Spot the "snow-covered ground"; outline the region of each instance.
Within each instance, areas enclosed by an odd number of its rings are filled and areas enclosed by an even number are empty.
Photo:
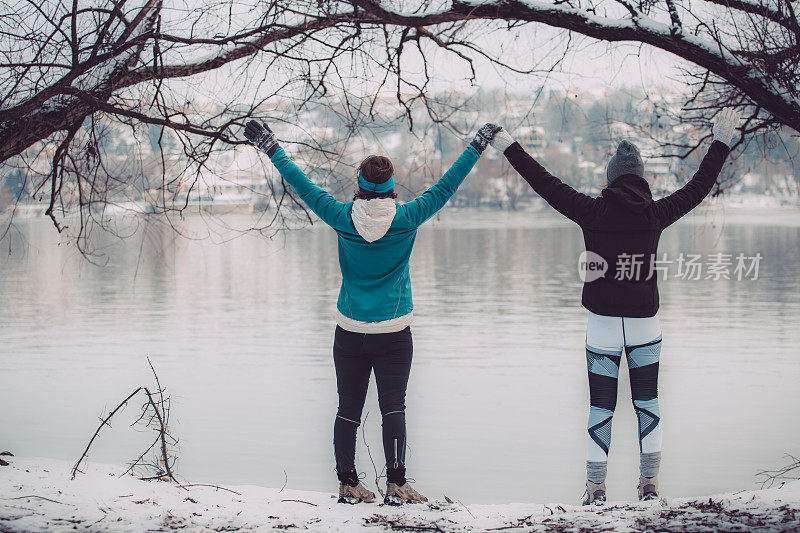
[[[439,501],[396,508],[377,503],[352,506],[337,504],[333,494],[251,486],[233,486],[222,488],[195,486],[184,488],[165,482],[144,482],[130,476],[119,477],[124,467],[91,464],[74,480],[70,480],[70,463],[55,460],[4,457],[11,464],[0,467],[0,531],[187,531],[263,531],[302,529],[314,531],[351,531],[359,529],[410,531],[699,531],[800,531],[800,481],[791,482],[780,488],[756,491],[745,491],[696,499],[674,498],[648,503],[611,502],[604,507],[584,508],[572,505],[515,503],[500,505],[464,505]]]

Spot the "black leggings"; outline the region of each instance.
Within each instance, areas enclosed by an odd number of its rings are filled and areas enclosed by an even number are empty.
[[[374,369],[382,418],[383,443],[389,481],[404,484],[406,431],[405,424],[405,397],[412,359],[413,344],[410,326],[398,332],[381,334],[366,334],[350,332],[337,326],[333,350],[339,402],[334,428],[334,443],[336,466],[339,477],[343,480],[343,474],[355,472],[355,452],[356,438],[371,373]]]

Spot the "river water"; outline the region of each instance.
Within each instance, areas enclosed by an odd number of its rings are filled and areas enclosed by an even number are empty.
[[[97,267],[83,258],[43,220],[18,221],[0,259],[0,447],[21,455],[77,460],[99,419],[139,385],[154,387],[146,357],[150,358],[172,399],[171,426],[179,441],[177,471],[190,481],[334,490],[332,430],[336,399],[331,349],[339,278],[334,232],[318,225],[268,238],[250,235],[227,240],[176,238],[170,231],[142,231],[103,250],[109,263]],[[585,430],[588,401],[584,339],[586,312],[581,306],[577,263],[583,242],[578,228],[549,210],[512,213],[449,210],[419,230],[412,266],[415,354],[408,396],[408,472],[424,494],[468,502],[576,502],[583,491]],[[800,323],[800,210],[762,211],[705,208],[664,232],[659,250],[675,260],[681,253],[762,255],[757,278],[711,280],[681,279],[675,265],[661,283],[663,337],[660,390],[664,437],[661,488],[666,496],[687,496],[757,487],[757,470],[785,465],[784,452],[800,453]],[[609,498],[634,499],[638,470],[638,442],[627,377],[623,368],[609,464]],[[129,426],[138,410],[138,401],[121,412],[92,448],[91,461],[121,464],[136,457],[152,436]],[[373,383],[368,396],[363,436],[359,433],[357,466],[374,479],[365,441],[377,462],[381,460],[379,412]],[[205,227],[209,221],[189,216],[182,228]]]

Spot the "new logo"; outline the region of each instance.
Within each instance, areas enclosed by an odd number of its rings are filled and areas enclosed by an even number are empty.
[[[578,264],[579,270],[579,276],[581,280],[586,283],[592,282],[604,276],[608,269],[608,264],[604,258],[598,254],[591,251],[585,251],[580,255]]]

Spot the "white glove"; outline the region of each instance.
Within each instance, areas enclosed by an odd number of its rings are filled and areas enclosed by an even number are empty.
[[[736,128],[740,121],[740,112],[732,108],[723,108],[714,118],[712,131],[714,139],[724,143],[730,147]]]
[[[497,150],[502,153],[511,145],[516,141],[511,137],[511,135],[504,129],[499,130],[490,141],[491,146]]]

